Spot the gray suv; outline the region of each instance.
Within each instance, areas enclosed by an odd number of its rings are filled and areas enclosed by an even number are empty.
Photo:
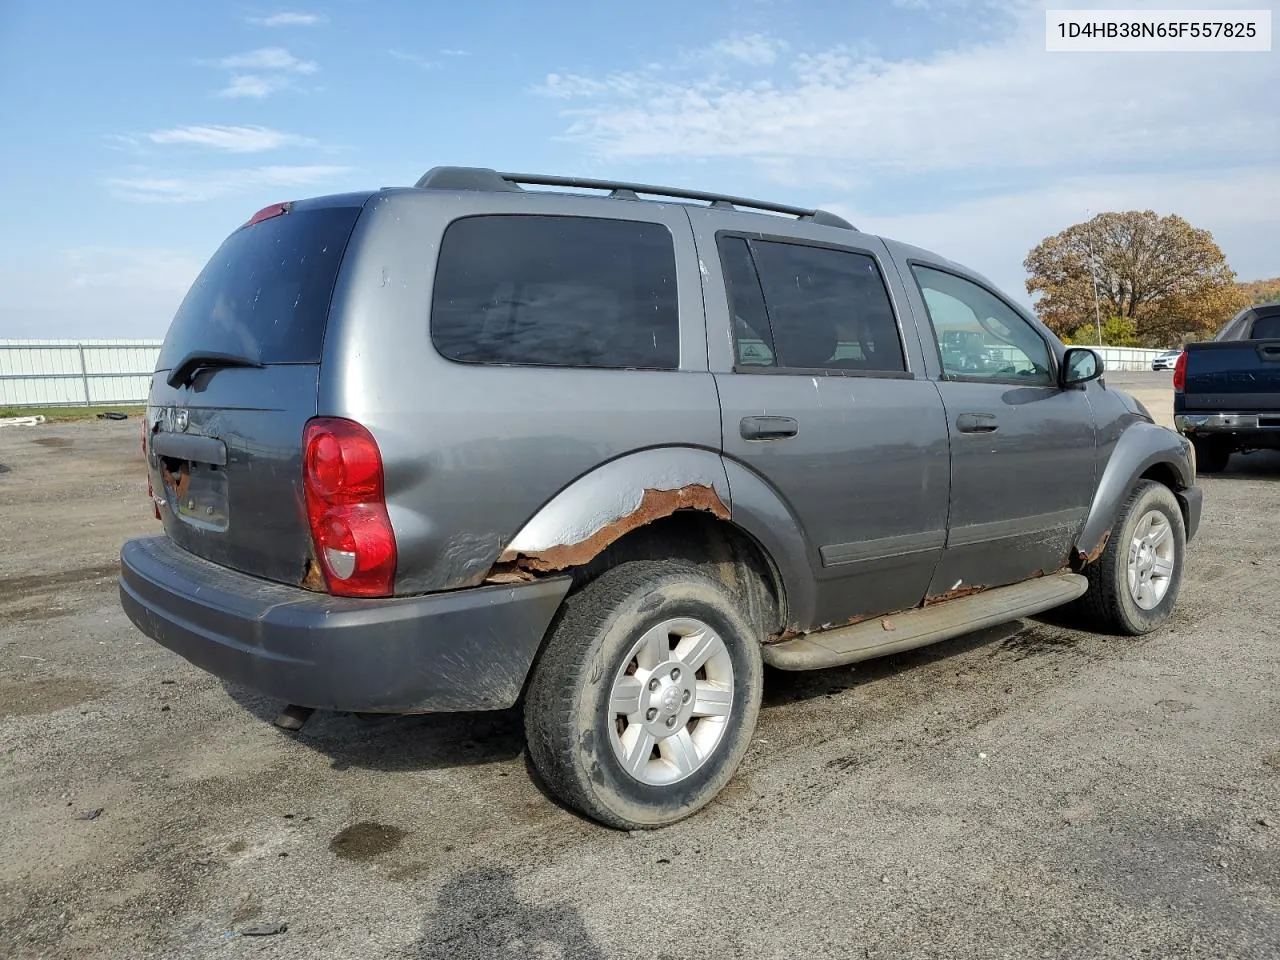
[[[275,204],[226,239],[187,295],[170,326],[152,383],[143,442],[161,535],[129,541],[122,550],[121,603],[139,629],[208,672],[287,702],[294,727],[314,708],[375,714],[524,708],[529,755],[552,794],[611,827],[649,828],[677,821],[708,803],[731,777],[752,739],[767,664],[783,671],[831,667],[910,648],[1065,605],[1078,620],[1115,633],[1144,634],[1169,618],[1202,505],[1190,445],[1127,395],[1105,387],[1098,355],[1070,348],[974,272],[919,248],[865,234],[828,212],[651,186],[440,167],[413,186]]]

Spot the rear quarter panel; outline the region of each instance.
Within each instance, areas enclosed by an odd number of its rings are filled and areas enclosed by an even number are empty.
[[[335,295],[319,388],[319,414],[350,417],[370,428],[383,454],[388,504],[399,551],[397,594],[470,586],[481,581],[525,522],[575,480],[606,463],[633,452],[672,446],[719,452],[721,439],[718,400],[706,362],[706,339],[696,255],[687,215],[677,206],[556,195],[390,191],[371,199],[353,237]],[[479,365],[449,361],[435,350],[428,333],[435,261],[446,226],[458,217],[479,214],[573,215],[658,222],[670,229],[675,247],[680,321],[680,367],[672,372]]]

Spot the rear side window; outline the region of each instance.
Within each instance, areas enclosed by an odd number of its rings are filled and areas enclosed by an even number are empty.
[[[738,368],[767,367],[875,372],[905,372],[906,364],[893,310],[875,258],[859,253],[787,242],[721,237],[720,250],[734,321]]]
[[[461,362],[579,367],[673,369],[679,363],[679,328],[674,247],[670,232],[661,224],[594,218],[502,215],[469,217],[454,222],[446,229],[438,256],[430,321],[432,343],[445,358]]]
[[[320,362],[332,294],[341,260],[361,208],[357,206],[298,209],[240,229],[227,238],[194,282],[171,323],[156,368],[170,369],[193,351],[228,354],[266,364]]]
[[[776,361],[773,338],[759,281],[746,240],[740,237],[722,236],[717,239],[731,311],[738,366],[774,366]]]

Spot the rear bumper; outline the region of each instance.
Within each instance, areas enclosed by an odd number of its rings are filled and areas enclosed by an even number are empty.
[[[1210,438],[1233,442],[1235,446],[1259,449],[1280,449],[1280,410],[1260,413],[1248,412],[1174,413],[1175,428],[1179,433],[1192,438]]]
[[[383,600],[337,598],[247,576],[193,556],[162,536],[128,541],[121,551],[120,598],[127,615],[142,632],[209,673],[295,705],[319,708],[368,712],[422,712],[501,709],[515,704],[545,632],[570,585],[570,577],[549,578],[526,584],[487,586],[436,594]]]

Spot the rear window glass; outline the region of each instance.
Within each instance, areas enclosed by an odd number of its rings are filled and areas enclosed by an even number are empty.
[[[340,262],[361,208],[345,206],[295,210],[238,230],[225,241],[200,274],[180,306],[169,329],[158,363],[158,369],[170,369],[192,351],[226,353],[264,363],[299,363],[320,361],[330,303]]]
[[[1280,339],[1280,315],[1274,315],[1260,317],[1255,321],[1252,332],[1252,339]]]
[[[430,322],[432,343],[444,357],[460,362],[581,367],[670,369],[679,365],[679,329],[673,239],[662,224],[592,218],[500,215],[465,218],[452,223],[444,234],[437,263]]]

